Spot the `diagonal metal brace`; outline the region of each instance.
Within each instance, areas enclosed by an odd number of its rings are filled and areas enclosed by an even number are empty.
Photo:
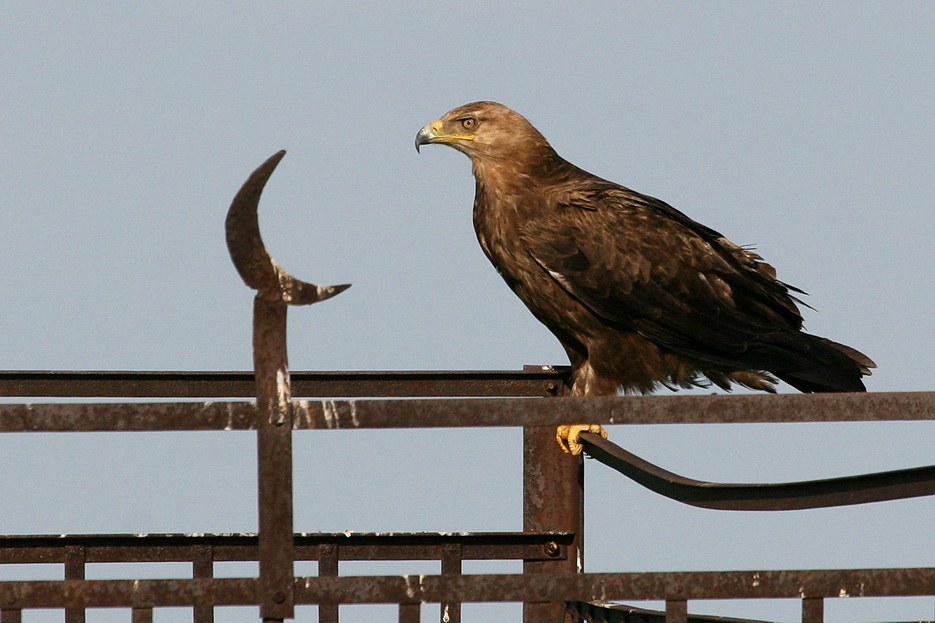
[[[722,510],[765,511],[809,509],[859,504],[924,496],[935,494],[935,466],[928,466],[829,479],[784,483],[749,484],[721,483],[693,480],[665,470],[592,433],[582,433],[580,438],[588,455],[623,474],[652,491],[680,502],[697,507]]]
[[[254,301],[253,328],[253,348],[257,403],[259,550],[259,590],[260,614],[264,621],[280,621],[294,617],[293,540],[292,434],[293,423],[290,380],[287,360],[286,323],[288,305],[306,305],[327,299],[347,289],[349,285],[319,286],[296,279],[276,263],[267,251],[260,235],[257,213],[259,200],[266,183],[286,152],[280,151],[268,159],[250,175],[233,200],[226,218],[226,241],[233,263],[246,284],[257,291]]]

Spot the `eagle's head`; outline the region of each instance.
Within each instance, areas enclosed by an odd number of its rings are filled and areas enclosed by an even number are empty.
[[[416,136],[415,145],[418,152],[421,145],[435,143],[446,144],[466,154],[474,160],[495,159],[517,160],[534,153],[540,153],[545,149],[551,152],[548,142],[534,126],[520,114],[497,102],[481,101],[464,105],[450,111],[439,119],[423,127]]]

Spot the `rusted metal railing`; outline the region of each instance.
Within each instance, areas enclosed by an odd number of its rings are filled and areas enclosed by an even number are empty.
[[[673,623],[720,620],[688,615],[689,600],[772,598],[801,600],[803,623],[822,622],[825,599],[843,596],[935,596],[935,568],[591,574],[583,572],[583,459],[562,454],[554,440],[554,426],[571,421],[610,424],[935,420],[935,393],[566,398],[567,369],[536,366],[513,372],[434,372],[290,373],[286,360],[286,306],[315,303],[338,293],[348,286],[316,286],[295,279],[272,260],[260,239],[256,211],[262,188],[282,156],[280,151],[255,171],[235,198],[227,219],[230,254],[244,281],[254,289],[254,372],[0,372],[0,395],[21,397],[180,398],[186,401],[94,404],[0,404],[0,432],[36,432],[257,430],[259,534],[228,535],[0,536],[0,563],[61,564],[65,580],[0,582],[0,623],[20,622],[24,609],[62,608],[67,623],[83,622],[88,607],[130,608],[134,623],[151,621],[154,607],[190,606],[196,623],[209,623],[217,606],[259,606],[262,619],[276,622],[293,617],[296,605],[318,605],[321,623],[337,623],[339,604],[398,603],[400,622],[419,621],[421,603],[441,603],[442,623],[460,623],[463,602],[523,602],[525,623],[553,623],[578,617],[603,623],[646,621]],[[292,434],[302,430],[520,425],[524,430],[523,532],[470,534],[295,534],[292,519]],[[653,490],[683,502],[709,508],[759,510],[840,505],[935,493],[935,468],[929,467],[822,481],[776,485],[743,485],[700,482],[669,472],[595,436],[583,436],[589,454]],[[160,580],[86,580],[88,563],[190,562],[191,577]],[[440,574],[423,576],[342,577],[339,573],[340,560],[438,560]],[[462,575],[462,561],[477,559],[523,560],[522,574]],[[254,578],[214,578],[214,564],[227,561],[258,561],[260,573]],[[613,600],[664,600],[664,613],[606,604]],[[294,578],[294,561],[317,560],[318,576]]]

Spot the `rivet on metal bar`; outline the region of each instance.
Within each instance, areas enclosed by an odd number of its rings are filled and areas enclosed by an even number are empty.
[[[278,265],[268,253],[260,235],[257,213],[259,200],[266,183],[286,152],[280,151],[272,156],[251,174],[234,198],[226,218],[227,246],[236,269],[247,285],[257,291],[254,301],[253,332],[254,367],[256,383],[259,478],[259,549],[261,618],[278,621],[294,617],[292,476],[292,407],[286,345],[286,318],[288,305],[307,305],[327,299],[347,289],[349,285],[319,286],[296,279]]]

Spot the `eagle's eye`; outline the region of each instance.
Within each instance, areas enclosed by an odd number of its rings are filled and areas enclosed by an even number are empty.
[[[463,128],[469,130],[474,129],[477,125],[477,120],[472,117],[467,117],[460,121]]]

